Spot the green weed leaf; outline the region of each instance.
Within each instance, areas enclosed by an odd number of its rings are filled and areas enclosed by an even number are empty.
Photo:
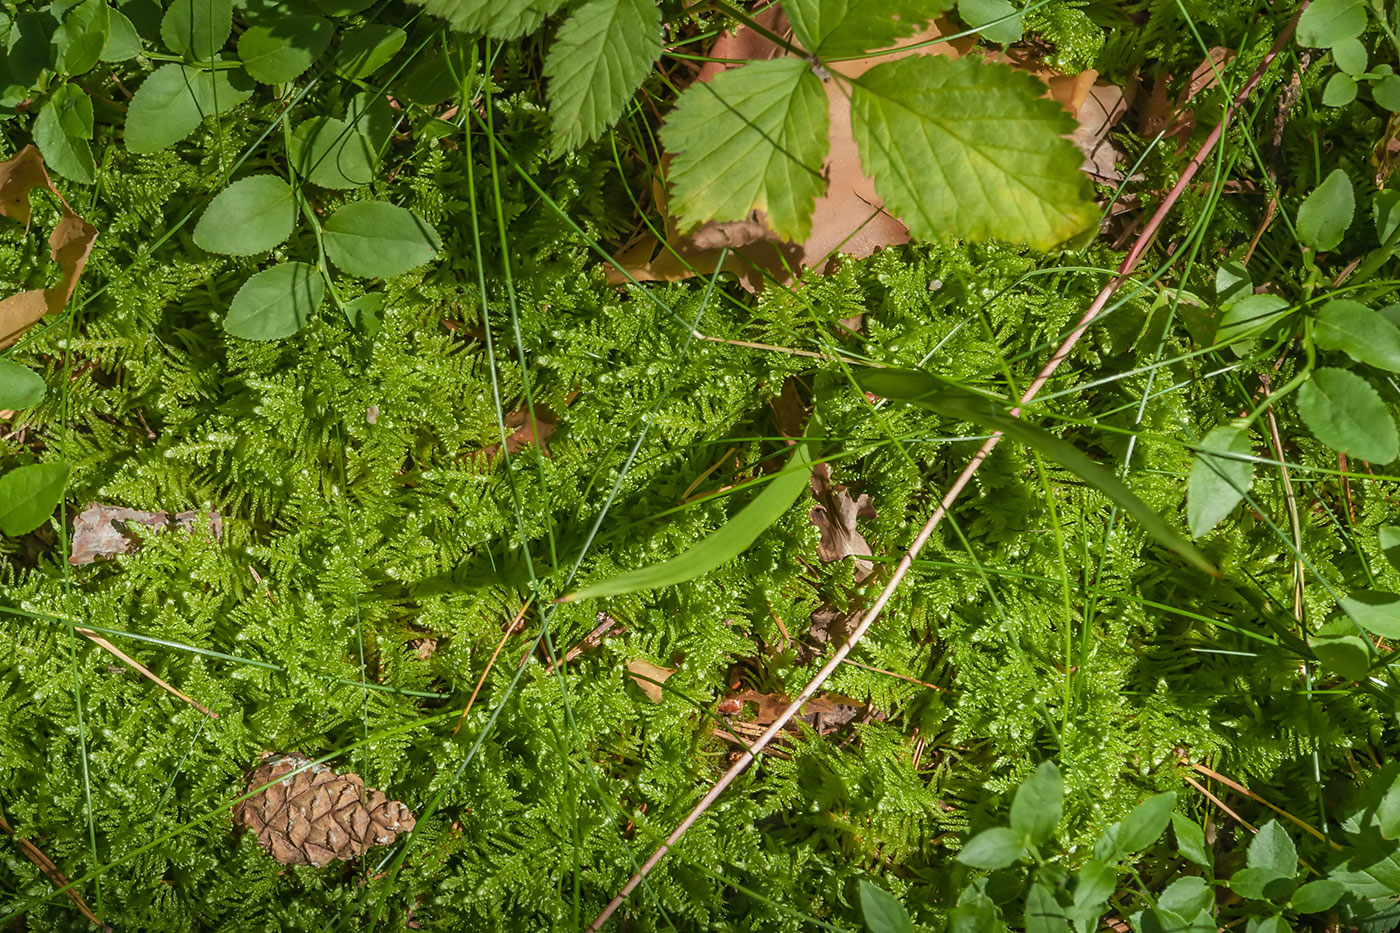
[[[46,390],[46,385],[42,377],[26,367],[9,360],[0,359],[0,409],[16,410],[32,407],[42,399]]]
[[[1362,0],[1316,0],[1300,16],[1297,28],[1297,36],[1299,43],[1306,46],[1327,48],[1345,40],[1354,39],[1362,34],[1366,27],[1367,17]]]
[[[710,220],[729,221],[741,220],[756,208],[767,212],[769,225],[783,238],[800,241],[810,235],[812,206],[827,184],[821,169],[828,150],[828,103],[820,81],[803,60],[783,58],[720,72],[712,81],[694,83],[682,94],[660,133],[666,148],[675,155],[668,174],[673,193],[671,208],[687,230]]]
[[[1210,868],[1213,862],[1210,852],[1206,845],[1204,831],[1201,826],[1182,814],[1174,812],[1170,816],[1179,854],[1195,864],[1205,868]]]
[[[795,446],[789,462],[778,474],[769,480],[755,498],[721,527],[678,556],[664,562],[636,569],[582,588],[563,597],[560,601],[569,602],[602,596],[611,596],[675,585],[695,578],[728,562],[749,548],[763,532],[788,510],[807,486],[813,465],[809,442],[803,441]]]
[[[1008,827],[994,827],[971,837],[957,854],[957,860],[971,867],[994,870],[1007,867],[1020,859],[1026,848],[1024,835]]]
[[[1228,883],[1231,890],[1243,898],[1254,900],[1268,900],[1287,896],[1294,889],[1293,872],[1283,872],[1271,867],[1246,867],[1238,870],[1231,876]]]
[[[1223,306],[1227,306],[1251,294],[1253,285],[1252,279],[1247,267],[1236,261],[1229,261],[1221,264],[1216,271],[1215,282],[1216,301]]]
[[[1176,794],[1169,792],[1154,796],[1135,807],[1120,823],[1116,836],[1116,849],[1123,854],[1132,854],[1143,850],[1157,841],[1168,825],[1176,802]]]
[[[1393,371],[1400,371],[1400,329],[1376,312],[1357,302],[1346,299],[1332,299],[1324,306],[1318,315],[1314,332],[1316,345],[1322,349],[1343,351],[1355,361]]]
[[[1376,816],[1382,838],[1393,840],[1400,837],[1400,776],[1397,776],[1382,796],[1377,806]]]
[[[250,277],[235,295],[224,321],[224,330],[233,336],[251,340],[270,340],[283,338],[296,333],[319,307],[324,297],[324,283],[318,270],[313,266],[300,262],[284,262],[257,273]]]
[[[1400,637],[1400,594],[1378,591],[1370,591],[1362,590],[1338,600],[1338,604],[1349,617],[1368,632],[1388,638]]]
[[[1355,625],[1345,618],[1339,617],[1323,625],[1317,635],[1309,638],[1309,648],[1325,668],[1350,680],[1361,680],[1368,675],[1371,663],[1370,645],[1356,633]]]
[[[1324,87],[1322,98],[1322,103],[1329,107],[1341,107],[1351,103],[1356,99],[1358,91],[1357,82],[1349,75],[1338,71],[1330,77]]]
[[[951,5],[951,0],[885,0],[875,3],[864,0],[783,0],[782,5],[799,44],[818,58],[856,56],[867,51],[892,47],[901,39],[917,31]]]
[[[1291,878],[1298,872],[1298,857],[1296,847],[1290,835],[1277,820],[1271,820],[1260,827],[1259,831],[1251,841],[1246,854],[1246,863],[1248,867],[1269,869]]]
[[[1056,899],[1051,889],[1043,883],[1038,882],[1033,884],[1027,896],[1024,914],[1024,926],[1026,933],[1069,933],[1070,928],[1063,909]]]
[[[290,235],[295,223],[297,210],[293,191],[287,183],[274,175],[261,174],[236,181],[214,198],[199,220],[193,235],[196,244],[207,251],[231,255],[251,255],[269,250],[280,244]]]
[[[1338,882],[1328,879],[1319,879],[1304,884],[1297,889],[1290,900],[1289,905],[1292,909],[1302,914],[1319,913],[1326,911],[1333,907],[1345,892],[1345,887]]]
[[[1375,83],[1372,89],[1372,95],[1375,102],[1391,112],[1400,112],[1400,76],[1392,74],[1383,77]]]
[[[862,878],[859,887],[859,893],[862,919],[867,933],[912,933],[912,922],[906,910],[897,898],[884,889]]]
[[[589,0],[575,9],[559,30],[545,60],[553,140],[552,149],[555,156],[598,138],[618,117],[661,53],[661,12],[654,0]]]
[[[1063,815],[1064,784],[1060,771],[1053,761],[1045,761],[1019,787],[1014,798],[1010,813],[1011,829],[1023,834],[1033,845],[1039,845],[1050,838]]]
[[[1354,190],[1350,179],[1343,169],[1335,169],[1304,200],[1298,209],[1297,220],[1297,232],[1302,242],[1322,253],[1336,248],[1340,243],[1353,218],[1355,206]]]
[[[334,213],[323,226],[326,253],[335,265],[349,274],[365,277],[389,278],[406,272],[431,260],[441,246],[441,241],[434,229],[411,210],[379,201],[360,201],[345,205]]]
[[[140,36],[130,19],[120,10],[110,7],[108,11],[109,23],[109,34],[100,54],[100,60],[113,63],[131,60],[142,54],[143,50]]]
[[[211,61],[228,39],[232,30],[232,0],[171,0],[162,20],[160,29],[161,37],[169,49],[197,61]]]
[[[75,83],[66,83],[59,86],[40,111],[33,128],[33,140],[42,153],[49,169],[66,178],[82,184],[90,184],[94,181],[96,169],[90,143],[94,127],[94,112],[91,97]]]
[[[1252,455],[1252,448],[1246,431],[1228,424],[1214,428],[1203,440],[1190,471],[1187,490],[1187,518],[1192,537],[1200,537],[1226,517],[1242,499],[1252,484],[1253,463],[1235,457]],[[1213,452],[1234,456],[1213,456]]]
[[[220,70],[207,71],[180,64],[167,64],[153,72],[137,90],[129,106],[125,126],[125,143],[130,151],[143,154],[161,150],[183,139],[196,129],[206,116],[226,111],[251,96],[253,85],[241,71]]]
[[[1388,240],[1400,223],[1400,190],[1390,189],[1384,189],[1377,192],[1373,199],[1372,207],[1373,217],[1378,238],[1383,243]]]
[[[1400,442],[1393,419],[1379,395],[1363,378],[1349,371],[1336,368],[1321,368],[1299,388],[1297,402],[1298,414],[1317,439],[1337,451],[1374,463],[1390,463],[1400,454]]]
[[[379,157],[370,141],[344,120],[326,116],[317,116],[304,121],[294,132],[290,148],[290,160],[297,173],[312,183],[329,189],[350,189],[367,185],[374,179]]]
[[[447,20],[458,31],[483,34],[500,39],[511,39],[533,31],[539,27],[545,18],[564,5],[564,0],[411,0],[432,14]]]
[[[369,24],[343,34],[340,43],[340,54],[335,67],[335,73],[346,78],[353,79],[367,77],[389,62],[403,46],[407,38],[406,32],[400,28],[379,24]]]
[[[1195,916],[1203,910],[1209,910],[1215,903],[1214,892],[1205,880],[1198,876],[1187,876],[1178,878],[1166,887],[1158,896],[1158,906],[1184,917]]]
[[[1349,76],[1354,77],[1362,74],[1366,71],[1369,57],[1365,46],[1358,38],[1347,38],[1334,43],[1331,47],[1334,61],[1338,67]]]
[[[958,0],[958,15],[969,27],[977,29],[982,36],[989,41],[1004,45],[1019,41],[1022,37],[1023,29],[1022,19],[1015,6],[1007,0]],[[1012,17],[1002,22],[995,22],[1008,16]]]
[[[1378,542],[1383,554],[1392,567],[1400,571],[1400,526],[1384,526],[1378,529]]]
[[[1267,329],[1283,317],[1289,307],[1289,303],[1281,297],[1270,294],[1246,294],[1225,307],[1215,339],[1216,344],[1224,344],[1256,334]]]
[[[14,468],[0,477],[0,532],[13,537],[32,532],[49,520],[62,498],[71,469],[66,462],[50,462]]]
[[[52,39],[57,50],[57,63],[59,72],[69,75],[81,75],[92,69],[100,59],[110,31],[110,9],[105,0],[83,0],[68,11]]]
[[[248,74],[258,81],[269,84],[279,84],[293,81],[307,70],[328,46],[334,33],[334,28],[329,20],[317,15],[296,15],[265,22],[249,27],[241,36],[238,43],[238,53]]]
[[[1098,218],[1088,184],[1080,169],[1082,154],[1065,136],[1074,131],[1074,122],[1058,103],[1044,98],[1044,87],[1029,76],[1003,65],[979,63],[970,57],[917,56],[877,65],[853,82],[851,97],[853,131],[864,167],[888,206],[919,237],[932,240],[953,236],[968,240],[1003,239],[1047,250],[1075,237]]]

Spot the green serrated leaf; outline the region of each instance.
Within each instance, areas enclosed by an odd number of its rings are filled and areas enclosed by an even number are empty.
[[[294,132],[289,153],[291,164],[298,174],[312,183],[329,189],[348,189],[364,186],[373,181],[379,158],[370,141],[344,120],[326,116],[317,116],[304,121]]]
[[[1155,842],[1166,829],[1176,802],[1176,793],[1169,792],[1153,796],[1136,807],[1121,821],[1116,837],[1117,850],[1124,854],[1131,854],[1144,850]]]
[[[108,14],[110,29],[105,43],[100,54],[100,60],[112,63],[131,60],[142,54],[143,50],[140,36],[133,23],[124,13],[117,9],[110,9]]]
[[[233,0],[171,0],[162,20],[160,30],[162,39],[170,50],[198,61],[209,61],[221,50],[232,31]]]
[[[813,465],[810,443],[805,440],[795,446],[789,462],[779,473],[769,479],[755,498],[717,530],[676,557],[661,563],[639,568],[579,589],[563,597],[562,601],[569,602],[602,596],[611,596],[675,585],[695,578],[728,562],[749,548],[763,532],[787,511],[807,487]]]
[[[46,385],[42,377],[26,367],[10,360],[0,359],[0,409],[16,410],[32,407],[42,399],[46,390]]]
[[[1063,815],[1064,784],[1060,771],[1053,761],[1045,761],[1019,787],[1014,798],[1010,813],[1011,828],[1025,835],[1032,845],[1038,845],[1050,838]]]
[[[971,867],[994,870],[1007,867],[1019,860],[1026,849],[1026,842],[1023,834],[1007,827],[994,827],[971,837],[957,854],[957,860]]]
[[[868,51],[888,48],[917,31],[951,5],[950,0],[822,0],[782,0],[782,6],[799,44],[820,59],[856,56]]]
[[[989,41],[1005,45],[1020,41],[1023,30],[1022,19],[1017,7],[1007,0],[958,0],[958,16],[970,27],[978,30],[979,34]]]
[[[1314,339],[1319,348],[1327,350],[1342,350],[1355,361],[1400,373],[1400,329],[1376,312],[1357,302],[1347,299],[1332,299],[1325,304],[1318,315],[1314,330]]]
[[[1247,867],[1269,869],[1291,878],[1298,872],[1298,856],[1295,844],[1286,829],[1276,820],[1270,820],[1261,827],[1249,844],[1246,855]]]
[[[93,134],[94,122],[94,111],[91,97],[75,83],[66,83],[59,86],[40,111],[33,126],[33,140],[40,150],[49,169],[63,177],[82,184],[92,184],[95,178],[96,166],[89,141]]]
[[[194,131],[207,116],[224,112],[251,97],[253,85],[242,72],[225,69],[206,71],[188,65],[167,64],[153,72],[137,90],[128,108],[124,136],[127,148],[134,153],[150,153],[169,147]]]
[[[59,72],[69,75],[81,75],[92,69],[100,59],[110,32],[110,10],[105,0],[83,0],[71,8],[54,34],[53,40],[57,51],[57,64]]]
[[[269,250],[280,244],[290,235],[295,223],[297,211],[293,190],[285,181],[273,175],[261,174],[236,181],[214,198],[202,215],[194,231],[193,238],[196,244],[207,251],[231,255],[251,255]]]
[[[882,888],[862,878],[859,887],[860,904],[862,919],[867,933],[912,933],[912,922],[907,912],[898,899]]]
[[[1400,594],[1381,591],[1371,591],[1364,590],[1353,592],[1350,596],[1338,599],[1338,604],[1348,616],[1364,629],[1374,634],[1389,638],[1400,637]]]
[[[1212,430],[1202,441],[1189,475],[1186,500],[1188,525],[1194,538],[1202,536],[1229,514],[1242,499],[1252,484],[1253,463],[1236,458],[1252,455],[1252,448],[1246,431],[1229,425],[1223,425]],[[1216,452],[1224,456],[1213,456],[1211,452]]]
[[[618,117],[661,53],[661,14],[655,0],[590,0],[577,7],[558,31],[545,60],[553,140],[552,150],[555,157],[599,137]]]
[[[249,28],[243,33],[238,42],[238,54],[248,74],[258,81],[269,84],[278,84],[291,82],[304,73],[328,47],[335,29],[329,20],[317,15],[296,15],[260,23]]]
[[[1393,419],[1379,395],[1363,378],[1349,371],[1336,368],[1317,369],[1298,390],[1297,409],[1299,416],[1317,439],[1337,451],[1377,464],[1390,463],[1400,454],[1400,441]]]
[[[1300,16],[1297,27],[1298,42],[1304,46],[1329,48],[1340,42],[1360,36],[1365,29],[1367,21],[1366,12],[1362,0],[1316,0]]]
[[[915,236],[933,240],[954,236],[967,240],[1002,239],[1048,250],[1067,241],[1098,220],[1089,185],[1080,168],[1082,153],[1064,137],[1074,131],[1074,122],[1059,104],[1045,98],[1042,84],[1004,65],[979,63],[970,57],[917,56],[877,65],[855,80],[851,89],[853,131],[866,172],[872,176],[887,208],[905,222]]]
[[[1297,211],[1297,229],[1300,240],[1320,252],[1326,252],[1336,248],[1340,243],[1353,218],[1355,206],[1355,196],[1351,180],[1343,169],[1335,169],[1305,199]]]
[[[446,20],[458,31],[485,35],[499,39],[512,39],[533,31],[539,27],[545,18],[564,5],[565,0],[411,0],[432,14]]]
[[[711,220],[733,221],[745,218],[755,209],[767,211],[769,225],[783,238],[802,241],[810,234],[812,205],[827,185],[821,169],[828,149],[828,103],[820,81],[805,62],[791,57],[755,63],[719,73],[712,81],[694,83],[682,94],[660,133],[667,150],[676,155],[668,171],[673,194],[671,208],[686,230]]]
[[[257,273],[248,279],[234,297],[224,321],[224,330],[233,336],[251,340],[275,340],[295,334],[319,307],[324,297],[324,281],[315,266],[300,262],[284,262]]]
[[[359,201],[342,206],[324,223],[324,242],[327,255],[338,268],[349,274],[365,277],[389,278],[407,272],[431,260],[441,247],[441,241],[434,229],[411,210],[379,201]]]
[[[1174,812],[1170,816],[1178,851],[1182,857],[1204,868],[1210,868],[1214,862],[1206,845],[1204,831],[1201,826],[1182,814]]]
[[[343,34],[340,41],[340,53],[335,66],[335,73],[349,79],[363,78],[372,74],[392,59],[404,45],[407,38],[406,32],[400,28],[379,24],[370,24]]]
[[[47,522],[60,502],[71,470],[69,465],[60,461],[17,467],[0,476],[0,532],[13,537],[31,532]]]

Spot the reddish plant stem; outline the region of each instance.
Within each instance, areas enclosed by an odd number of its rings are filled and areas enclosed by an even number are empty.
[[[587,928],[588,933],[595,933],[624,902],[648,874],[713,803],[779,733],[834,672],[884,610],[923,547],[972,478],[1004,436],[996,431],[985,442],[950,486],[935,510],[907,549],[885,587],[847,639],[794,700],[750,747],[743,752]],[[1042,368],[1010,413],[1013,417],[1040,392],[1111,298],[1126,281],[1174,206],[1221,138],[1232,116],[1257,85],[1293,34],[1299,14],[1309,5],[1304,2],[1243,86],[1147,224],[1120,265],[1116,276],[1103,287],[1073,330]]]

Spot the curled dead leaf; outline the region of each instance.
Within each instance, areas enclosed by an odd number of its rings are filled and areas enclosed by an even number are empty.
[[[652,703],[661,703],[663,691],[661,684],[674,674],[676,669],[659,666],[643,659],[636,659],[627,663],[626,668],[631,678],[638,686]]]
[[[810,483],[816,503],[809,512],[809,521],[820,530],[819,557],[825,563],[851,557],[855,558],[855,581],[862,582],[873,572],[874,564],[862,558],[873,555],[870,546],[857,527],[858,519],[875,519],[878,514],[871,504],[871,497],[867,493],[853,499],[844,485],[832,484],[828,464],[820,462],[812,471]]]

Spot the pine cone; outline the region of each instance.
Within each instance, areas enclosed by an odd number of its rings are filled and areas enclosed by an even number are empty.
[[[408,807],[399,801],[389,801],[382,791],[365,788],[362,777],[353,773],[341,775],[319,763],[290,777],[282,777],[308,763],[308,759],[292,754],[268,757],[248,775],[248,791],[283,778],[264,792],[237,805],[233,813],[236,826],[253,831],[259,843],[284,865],[307,864],[317,868],[337,859],[346,860],[363,854],[370,846],[392,843],[400,833],[411,831],[417,822]]]

